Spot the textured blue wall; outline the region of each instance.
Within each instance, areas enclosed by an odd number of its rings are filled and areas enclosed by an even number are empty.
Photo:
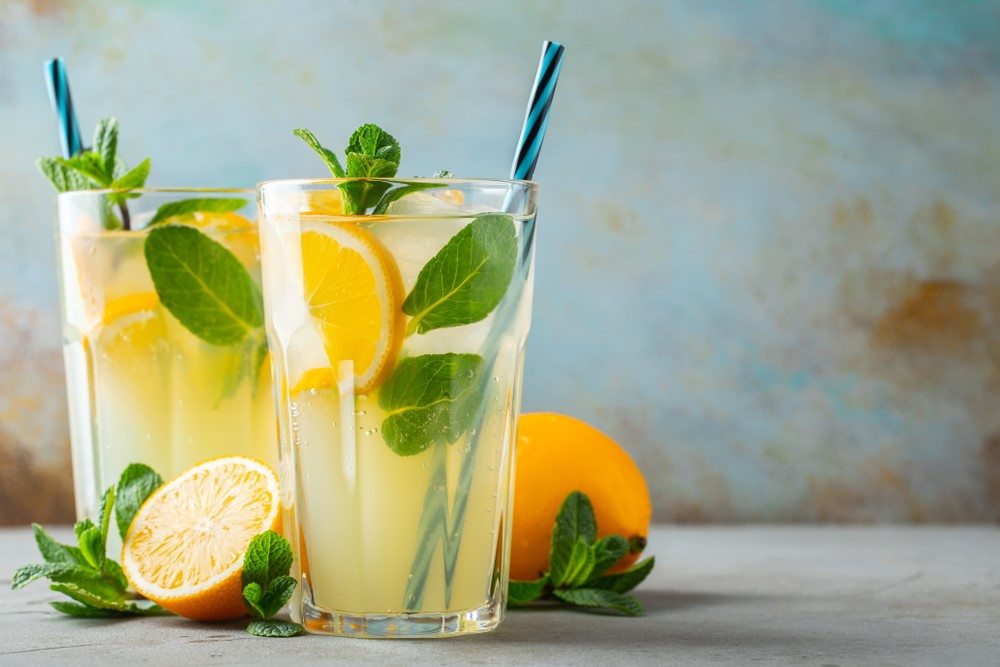
[[[38,487],[54,514],[65,504],[67,433],[60,358],[50,192],[31,166],[34,156],[58,151],[42,80],[41,60],[60,53],[68,64],[82,126],[111,113],[121,118],[125,158],[154,157],[151,184],[251,184],[264,178],[321,175],[321,165],[288,131],[307,125],[332,144],[364,120],[381,123],[403,141],[403,174],[428,174],[443,167],[468,176],[505,176],[542,38],[562,40],[568,53],[537,178],[543,184],[535,318],[526,375],[525,408],[564,411],[588,419],[622,441],[648,474],[658,519],[998,520],[1000,504],[1000,3],[967,1],[563,2],[78,2],[6,0],[0,7],[0,235],[0,496],[6,496],[8,520],[19,512],[12,500]]]

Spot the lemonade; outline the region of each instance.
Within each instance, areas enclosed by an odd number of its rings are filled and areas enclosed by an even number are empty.
[[[288,492],[285,528],[297,552],[293,572],[299,581],[291,616],[313,632],[367,636],[432,636],[489,630],[500,621],[506,596],[514,429],[517,417],[525,341],[530,321],[535,186],[521,181],[381,181],[358,183],[347,181],[274,181],[260,186],[261,236],[267,328],[278,390],[283,486]],[[356,188],[370,188],[392,202],[374,215],[348,215],[343,212]]]
[[[252,192],[144,192],[129,201],[133,229],[107,229],[107,194],[97,191],[63,193],[59,198],[59,244],[64,330],[64,351],[68,386],[77,515],[97,519],[101,492],[116,481],[129,462],[145,463],[168,480],[205,459],[241,453],[274,465],[277,451],[273,403],[263,328],[226,338],[211,334],[176,317],[169,306],[178,297],[169,291],[170,281],[157,285],[151,272],[150,235],[167,232],[167,237],[184,227],[204,245],[232,256],[231,264],[259,285],[259,255],[256,225],[243,214],[252,209]],[[147,227],[155,212],[180,201],[195,202],[186,208],[220,208],[204,201],[227,201],[224,211],[190,211],[166,217]],[[178,254],[177,261],[197,260]]]

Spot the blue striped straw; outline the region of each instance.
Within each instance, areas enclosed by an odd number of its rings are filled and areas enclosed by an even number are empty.
[[[59,129],[59,136],[64,157],[68,158],[83,150],[79,128],[73,105],[65,66],[61,58],[54,58],[45,62],[44,67],[46,82],[52,106],[58,117]]]
[[[542,47],[542,52],[528,104],[510,175],[511,179],[527,180],[532,178],[546,130],[550,108],[561,69],[564,47],[557,42],[545,41]]]

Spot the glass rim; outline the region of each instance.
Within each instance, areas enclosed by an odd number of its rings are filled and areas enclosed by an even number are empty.
[[[523,187],[527,191],[537,191],[541,188],[537,182],[529,180],[477,178],[445,178],[423,177],[351,177],[339,178],[328,177],[322,178],[269,179],[258,182],[256,188],[260,190],[268,187],[277,186],[299,187],[311,185],[339,185],[357,181],[380,182],[400,184],[415,183],[435,183],[443,186],[450,185],[456,186],[461,184]]]
[[[257,188],[251,187],[242,188],[236,187],[207,187],[203,186],[191,187],[166,186],[162,187],[120,188],[106,188],[73,190],[55,193],[58,199],[67,196],[92,195],[105,195],[129,192],[144,194],[212,193],[255,194]]]

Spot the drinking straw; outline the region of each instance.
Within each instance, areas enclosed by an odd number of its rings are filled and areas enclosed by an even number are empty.
[[[44,66],[45,77],[51,103],[58,117],[59,129],[59,136],[64,157],[68,158],[83,150],[78,123],[73,105],[65,65],[60,57],[45,61]]]
[[[442,457],[436,451],[434,473],[426,495],[418,532],[418,544],[422,545],[415,554],[404,597],[404,605],[407,610],[416,611],[421,607],[432,559],[439,539],[443,535],[443,546],[446,605],[450,605],[453,579],[467,511],[479,439],[474,437],[470,442],[459,472],[454,502],[451,512],[447,509],[447,485],[440,481],[447,474]],[[545,41],[529,99],[519,140],[515,153],[510,178],[528,180],[533,176],[547,125],[549,112],[561,67],[564,47],[557,42]],[[533,218],[525,221],[522,230],[525,257],[530,250],[533,238]],[[510,212],[516,209],[516,203],[511,189],[502,206],[502,210]],[[479,420],[473,433],[482,432],[486,406],[481,403]],[[509,295],[505,309],[520,301],[516,295]],[[490,333],[490,341],[494,342],[499,328]],[[492,369],[496,361],[495,356],[485,366]],[[501,322],[505,314],[501,313],[496,316]],[[484,379],[493,376],[491,372],[484,374]],[[443,444],[438,446],[443,454]]]
[[[564,47],[559,43],[547,40],[543,43],[541,56],[529,99],[521,132],[510,174],[510,179],[527,180],[532,178],[546,130],[550,108],[561,69]]]

